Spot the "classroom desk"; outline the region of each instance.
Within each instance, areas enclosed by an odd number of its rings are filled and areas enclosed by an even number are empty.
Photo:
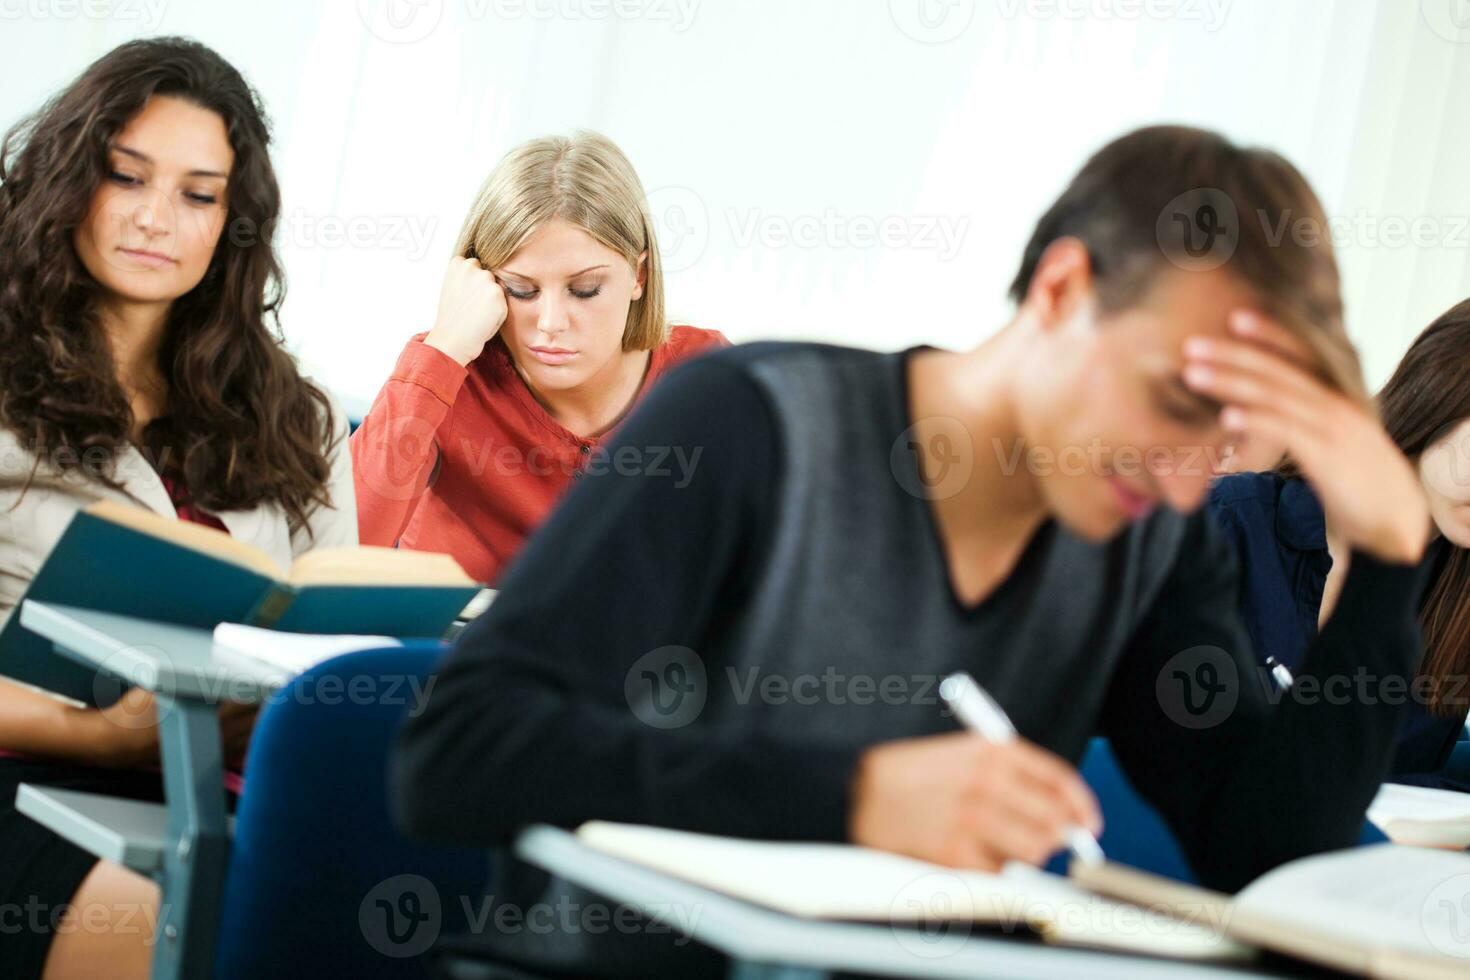
[[[807,920],[763,908],[605,854],[583,845],[575,835],[558,828],[537,825],[521,833],[513,848],[519,858],[612,900],[648,911],[680,906],[699,908],[691,937],[731,957],[733,980],[823,980],[834,972],[929,978],[1033,980],[1231,980],[1309,975],[1309,971],[1275,972],[1258,967],[1210,965],[1053,946],[991,933],[976,933],[928,950],[920,934],[887,926]]]
[[[216,706],[223,700],[260,703],[280,686],[283,677],[272,669],[215,661],[211,631],[26,600],[19,612],[23,626],[51,640],[60,653],[156,695],[166,807],[23,785],[16,801],[20,810],[84,849],[159,879],[162,893],[159,940],[153,954],[153,980],[208,977],[212,974],[230,835],[223,785],[223,761]]]

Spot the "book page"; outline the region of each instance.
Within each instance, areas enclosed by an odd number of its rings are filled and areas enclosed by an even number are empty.
[[[276,580],[280,579],[284,571],[264,552],[214,528],[190,522],[167,518],[145,509],[130,506],[109,500],[101,500],[88,506],[84,511],[93,516],[190,550],[203,553]]]
[[[467,576],[454,558],[444,554],[379,547],[364,546],[360,547],[314,549],[297,558],[290,571],[289,582],[297,586],[340,585],[471,586],[476,584]]]
[[[1462,848],[1470,844],[1470,794],[1438,789],[1388,783],[1383,785],[1368,810],[1368,818],[1396,843]]]
[[[1180,922],[1161,913],[1126,907],[1078,888],[1065,879],[1025,864],[1011,863],[1000,875],[954,869],[853,845],[749,841],[650,827],[591,821],[577,830],[578,838],[594,849],[741,899],[801,917],[840,920],[916,924],[949,921],[1036,929],[1051,941],[1198,959],[1238,959],[1250,956],[1250,951],[1214,929]]]
[[[252,666],[269,668],[269,673],[280,683],[336,656],[361,650],[400,646],[402,641],[386,636],[322,635],[290,633],[231,623],[221,623],[214,629],[212,647],[214,656],[222,659],[250,661]]]
[[[1470,977],[1470,855],[1383,844],[1297,860],[1261,877],[1236,896],[1237,911],[1257,922],[1274,921],[1294,933],[1313,934],[1333,940],[1343,948],[1375,953],[1388,951],[1418,956],[1459,959]]]

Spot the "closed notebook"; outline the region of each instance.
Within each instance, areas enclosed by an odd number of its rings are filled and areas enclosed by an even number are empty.
[[[919,924],[944,919],[1033,928],[1049,941],[1195,960],[1240,960],[1259,948],[1380,980],[1433,980],[1470,977],[1470,855],[1385,844],[1299,859],[1268,873],[1233,897],[1188,886],[1113,863],[1092,868],[1075,861],[1068,879],[1013,863],[999,875],[960,871],[850,845],[744,841],[656,828],[593,822],[579,828],[578,837],[592,848],[767,908],[810,918]]]
[[[372,547],[319,549],[300,556],[290,569],[281,569],[263,552],[212,528],[168,518],[110,501],[101,501],[77,513],[22,598],[211,629],[221,622],[236,622],[290,632],[384,635],[394,637],[440,637],[480,589],[450,556]],[[18,615],[12,614],[0,632],[0,675],[85,703],[96,704],[94,671],[55,652],[48,641],[21,626]]]

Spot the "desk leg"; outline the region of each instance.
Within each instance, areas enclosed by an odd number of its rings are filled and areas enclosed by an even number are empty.
[[[212,975],[229,841],[222,773],[222,751],[216,705],[158,695],[161,749],[168,817],[167,844],[164,860],[160,930],[152,961],[152,980],[204,979]]]
[[[822,971],[786,966],[737,962],[732,964],[729,976],[730,980],[828,980],[828,973]]]

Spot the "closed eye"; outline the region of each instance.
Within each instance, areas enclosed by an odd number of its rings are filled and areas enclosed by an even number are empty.
[[[1177,377],[1156,388],[1156,399],[1163,411],[1173,419],[1187,425],[1206,426],[1216,421],[1224,407],[1222,403],[1186,388]]]

